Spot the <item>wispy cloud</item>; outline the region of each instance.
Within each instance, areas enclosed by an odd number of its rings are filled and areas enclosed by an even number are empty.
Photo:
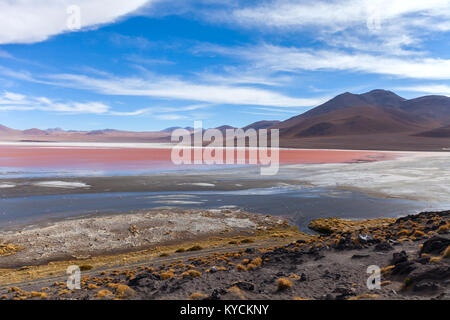
[[[176,62],[165,59],[158,59],[146,58],[135,54],[132,54],[125,56],[125,59],[135,64],[148,65],[169,65],[176,64],[174,63]]]
[[[116,45],[119,46],[131,47],[140,49],[144,49],[148,48],[153,45],[152,44],[148,39],[143,37],[137,36],[131,36],[115,33],[114,33],[109,36],[109,40]]]
[[[422,57],[397,57],[386,54],[382,54],[378,55],[358,52],[356,53],[350,53],[340,50],[323,50],[305,49],[293,47],[283,47],[265,44],[260,46],[235,48],[225,48],[219,49],[221,53],[235,56],[250,61],[261,69],[277,72],[281,71],[285,72],[316,71],[346,71],[377,74],[388,75],[403,78],[428,79],[434,80],[445,79],[450,79],[450,59],[446,59]]]
[[[227,84],[216,84],[212,85],[199,82],[194,82],[168,77],[157,76],[150,78],[118,78],[120,77],[109,78],[89,77],[84,75],[70,74],[57,74],[50,77],[53,85],[67,86],[79,89],[90,90],[105,95],[138,96],[169,99],[175,100],[194,101],[216,104],[250,105],[263,106],[290,107],[310,107],[325,101],[322,97],[314,98],[300,98],[287,96],[277,92],[248,86],[234,86]]]
[[[0,58],[12,59],[14,57],[11,54],[6,51],[0,49]]]

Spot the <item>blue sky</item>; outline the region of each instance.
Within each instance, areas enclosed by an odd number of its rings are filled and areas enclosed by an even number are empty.
[[[258,120],[286,119],[303,112],[343,92],[361,93],[378,88],[389,89],[407,98],[431,94],[450,95],[450,0],[409,1],[397,0],[294,1],[290,0],[259,1],[183,0],[90,0],[70,1],[28,0],[14,1],[0,0],[0,124],[20,129],[33,128],[54,128],[90,130],[109,128],[140,131],[158,130],[173,126],[192,126],[195,120],[202,120],[206,128],[225,124],[243,126]]]

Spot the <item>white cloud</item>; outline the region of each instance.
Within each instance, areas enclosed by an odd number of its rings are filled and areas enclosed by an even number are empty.
[[[438,95],[443,95],[450,96],[450,86],[448,85],[432,84],[430,85],[420,85],[416,86],[402,87],[396,88],[396,90],[406,91],[413,92],[418,92],[427,94]]]
[[[204,16],[212,22],[217,21],[223,21],[234,27],[240,27],[253,28],[259,31],[294,34],[298,32],[307,32],[318,39],[330,45],[359,49],[389,52],[391,54],[417,54],[417,49],[422,49],[421,45],[428,35],[438,32],[446,32],[450,30],[450,0],[346,0],[306,0],[302,1],[290,0],[271,0],[249,5],[242,5],[237,8],[219,11]],[[344,38],[339,41],[335,38]]]
[[[212,104],[227,104],[290,107],[298,107],[315,106],[325,101],[323,97],[317,98],[299,98],[287,96],[273,91],[247,86],[234,86],[227,84],[207,84],[191,82],[172,78],[157,76],[146,79],[142,78],[96,78],[83,75],[67,74],[52,75],[53,85],[67,86],[80,89],[91,90],[102,94],[111,95],[138,96],[160,98],[176,100],[184,100],[204,102]]]
[[[84,29],[113,22],[121,17],[134,12],[145,5],[155,1],[156,0],[81,0],[77,1],[67,0],[61,0],[57,1],[49,0],[17,0],[13,1],[5,0],[0,0],[0,44],[17,43],[31,43],[43,41],[52,36],[66,32],[71,31],[67,22],[70,16],[67,12],[68,7],[75,4],[81,8],[81,28]]]
[[[335,1],[312,0],[302,1],[285,1],[273,1],[269,4],[265,3],[253,7],[241,8],[234,10],[230,18],[237,22],[244,24],[257,25],[264,25],[274,27],[296,27],[317,26],[330,28],[332,30],[339,30],[362,24],[377,22],[371,20],[379,20],[380,24],[387,20],[397,19],[412,14],[420,13],[429,16],[433,16],[444,17],[450,15],[450,0],[409,0],[406,4],[404,0],[357,0]]]
[[[110,112],[111,107],[99,102],[88,102],[84,103],[76,102],[68,102],[62,103],[53,101],[45,97],[28,97],[24,95],[10,92],[5,92],[0,95],[0,111],[27,111],[34,110],[49,111],[65,113],[69,113],[100,114],[105,114]]]

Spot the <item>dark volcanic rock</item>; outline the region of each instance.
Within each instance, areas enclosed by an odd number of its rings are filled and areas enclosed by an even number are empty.
[[[404,262],[403,262],[396,264],[394,269],[392,270],[392,274],[395,275],[406,275],[410,273],[416,269],[417,267],[415,263],[411,261],[406,261]]]
[[[442,281],[450,278],[450,266],[448,265],[432,266],[428,265],[426,266],[422,266],[416,270],[412,273],[411,272],[410,279],[414,282],[418,282],[424,280],[437,280]]]
[[[144,273],[137,275],[135,278],[127,282],[130,287],[137,287],[145,285],[148,286],[148,285],[156,280],[161,280],[161,277],[158,275],[151,273]]]
[[[227,293],[228,292],[224,289],[214,289],[209,298],[211,300],[220,300],[222,296],[226,295]]]
[[[389,251],[394,249],[389,242],[380,242],[375,246],[374,251]]]
[[[342,287],[338,287],[332,292],[334,295],[334,299],[337,300],[342,300],[346,299],[350,296],[354,296],[355,294],[354,290],[353,290],[349,288]]]
[[[248,291],[253,291],[255,288],[254,284],[250,283],[251,282],[240,281],[232,284],[240,289]]]
[[[394,253],[393,252],[393,257],[391,261],[392,264],[395,265],[400,264],[398,263],[403,263],[407,261],[408,261],[408,257],[405,251],[398,252]]]
[[[422,247],[420,251],[420,254],[425,253],[430,253],[441,254],[450,244],[450,240],[442,237],[437,236],[433,236],[433,237],[424,242]]]
[[[361,249],[362,247],[361,245],[354,242],[351,236],[351,234],[346,234],[345,237],[342,238],[338,241],[339,242],[332,247],[336,249],[337,250],[346,250]]]
[[[371,256],[367,254],[355,254],[350,258],[353,259],[358,259],[367,258]]]
[[[436,291],[439,289],[439,285],[435,282],[431,281],[423,281],[425,282],[420,282],[415,284],[413,288],[413,291],[417,292],[432,291]]]

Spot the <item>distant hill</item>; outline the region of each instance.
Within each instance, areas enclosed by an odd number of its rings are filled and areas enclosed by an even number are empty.
[[[176,130],[179,129],[184,129],[189,131],[193,131],[195,129],[192,127],[171,127],[161,130],[161,132],[171,133]]]
[[[270,121],[259,121],[251,124],[243,128],[244,130],[253,129],[258,130],[263,129],[267,129],[274,126],[278,125],[281,122],[276,120],[272,120]]]
[[[23,134],[28,135],[33,135],[38,136],[42,135],[46,135],[50,134],[46,131],[35,128],[31,128],[33,129],[30,129],[22,131]]]

